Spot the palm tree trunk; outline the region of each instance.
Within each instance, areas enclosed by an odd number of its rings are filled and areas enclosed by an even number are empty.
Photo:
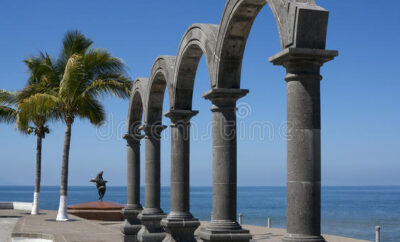
[[[66,125],[65,134],[64,145],[62,161],[62,171],[61,175],[60,194],[60,200],[58,212],[56,220],[59,221],[67,221],[68,219],[67,201],[68,181],[68,171],[69,155],[70,147],[71,131],[71,127],[73,122],[73,118],[66,118]]]
[[[31,213],[33,215],[37,215],[39,212],[39,201],[40,193],[41,173],[41,166],[42,146],[42,136],[41,134],[37,134],[37,139],[36,158],[36,174],[35,183],[34,198]]]

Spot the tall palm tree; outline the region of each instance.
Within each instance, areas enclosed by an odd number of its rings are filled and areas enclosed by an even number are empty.
[[[63,42],[63,48],[59,57],[55,62],[53,73],[49,74],[49,78],[60,78],[59,90],[55,93],[42,93],[34,95],[23,102],[22,109],[28,109],[39,113],[45,110],[53,110],[58,113],[61,113],[65,126],[65,134],[62,161],[62,166],[60,190],[60,202],[56,221],[68,221],[67,206],[68,176],[69,156],[71,137],[71,129],[76,117],[87,119],[94,125],[100,125],[105,117],[104,107],[100,101],[100,97],[105,94],[112,94],[116,97],[121,98],[128,98],[132,82],[127,76],[126,71],[126,67],[122,60],[113,56],[105,50],[99,49],[91,49],[93,42],[78,31],[69,31],[65,36]]]
[[[47,119],[46,115],[37,115],[34,117],[29,114],[22,114],[18,108],[18,102],[21,101],[19,98],[20,93],[12,93],[1,89],[0,94],[0,102],[6,105],[0,105],[0,121],[8,123],[16,122],[16,126],[21,132],[25,134],[29,134],[34,133],[37,137],[36,160],[36,172],[34,194],[33,204],[31,212],[32,215],[35,215],[39,213],[40,181],[41,183],[41,169],[42,139],[44,139],[46,133],[49,133],[49,129],[46,125]],[[27,124],[24,124],[20,121],[22,116],[28,119],[26,123],[32,123],[34,124],[33,128],[32,126],[27,127]],[[6,99],[10,100],[14,100],[16,107],[8,106],[7,105],[13,105],[11,103],[7,103]]]
[[[59,83],[50,81],[43,75],[45,71],[51,64],[49,56],[42,53],[40,57],[32,57],[24,60],[29,70],[30,76],[27,86],[20,91],[16,92],[11,92],[4,90],[0,90],[0,122],[12,123],[15,122],[15,126],[24,134],[33,134],[37,136],[36,161],[36,170],[34,194],[33,204],[31,214],[35,215],[39,213],[39,202],[40,194],[41,174],[42,141],[49,132],[49,128],[46,124],[49,119],[56,118],[56,112],[46,113],[47,112],[38,113],[34,113],[29,110],[25,110],[22,112],[19,106],[25,99],[37,93],[42,93],[55,91],[58,87]]]

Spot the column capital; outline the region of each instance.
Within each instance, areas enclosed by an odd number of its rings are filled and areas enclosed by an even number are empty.
[[[281,65],[285,67],[287,72],[285,79],[288,82],[294,81],[307,82],[318,82],[322,80],[322,76],[320,74],[320,68],[324,63],[334,59],[338,55],[338,51],[333,50],[313,49],[297,48],[286,48],[277,54],[268,59],[275,65]]]
[[[154,137],[160,137],[162,131],[168,127],[166,125],[158,124],[146,124],[139,127],[139,130],[143,130],[145,133],[145,138]]]
[[[138,134],[128,134],[128,133],[124,135],[123,136],[122,138],[126,140],[129,143],[127,144],[134,142],[140,142],[141,139],[144,138],[144,135]]]
[[[212,112],[219,111],[235,111],[236,109],[236,101],[241,98],[245,96],[250,91],[246,89],[224,88],[214,88],[210,90],[203,94],[203,98],[210,100],[213,104],[211,110]]]
[[[306,61],[317,62],[322,65],[324,63],[334,59],[338,55],[338,51],[334,50],[315,49],[299,48],[287,48],[269,58],[269,61],[276,65],[285,65],[285,63],[293,61]]]
[[[229,100],[232,101],[236,101],[249,93],[249,90],[245,89],[227,88],[213,88],[202,95],[203,97],[204,98],[213,101],[219,99]]]
[[[171,119],[172,123],[182,122],[186,122],[191,121],[189,120],[200,112],[196,110],[176,110],[172,109],[165,113],[163,115]]]

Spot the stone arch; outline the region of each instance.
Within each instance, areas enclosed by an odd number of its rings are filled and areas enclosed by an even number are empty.
[[[287,234],[283,241],[325,241],[320,234],[320,163],[320,79],[320,66],[337,56],[337,51],[325,51],[328,11],[316,5],[314,0],[228,0],[219,25],[197,24],[191,25],[182,38],[177,56],[160,56],[155,60],[148,80],[142,79],[135,82],[132,92],[128,118],[128,126],[132,124],[143,116],[145,125],[140,127],[146,134],[146,200],[144,209],[138,216],[129,210],[126,214],[125,235],[131,232],[135,239],[140,227],[135,219],[140,219],[145,228],[138,238],[143,241],[143,234],[158,240],[163,226],[170,236],[178,238],[188,236],[188,241],[194,240],[193,234],[200,223],[189,212],[189,146],[190,120],[198,111],[192,111],[192,101],[194,80],[200,58],[204,53],[210,77],[211,89],[202,96],[212,102],[213,130],[213,210],[211,223],[199,233],[200,240],[209,241],[250,241],[252,236],[236,222],[237,154],[236,125],[236,101],[249,92],[240,88],[242,61],[247,39],[254,21],[261,9],[268,3],[272,11],[277,24],[282,51],[270,58],[271,63],[286,67],[288,123],[294,124],[288,133],[292,138],[288,139],[287,206]],[[161,125],[163,102],[166,87],[168,87],[170,110],[166,115],[171,118],[171,155],[171,164],[176,180],[171,180],[171,211],[167,218],[159,220],[165,215],[160,207],[160,144],[159,135],[166,126]],[[128,137],[128,168],[128,174],[132,178],[131,186],[135,189],[129,189],[128,203],[139,208],[140,181],[138,173],[140,166],[140,152],[137,140],[143,137]]]
[[[272,11],[277,24],[282,49],[293,47],[294,48],[325,49],[326,35],[328,16],[328,11],[316,5],[314,0],[228,0],[221,21],[218,35],[214,61],[215,65],[215,74],[213,87],[220,88],[240,88],[240,82],[242,62],[244,52],[247,40],[253,23],[260,10],[268,3]]]
[[[146,102],[144,98],[146,98],[146,92],[148,80],[147,78],[139,78],[137,79],[136,79],[132,87],[131,92],[128,112],[127,125],[127,133],[131,135],[139,133],[138,132],[137,128],[138,129],[142,122],[142,119],[143,113],[146,108],[145,106]]]
[[[215,49],[218,31],[219,26],[210,24],[193,24],[188,28],[183,37],[180,44],[177,55],[173,83],[173,93],[171,105],[171,109],[184,110],[191,110],[192,106],[192,100],[194,81],[200,59],[204,53],[208,68],[211,86],[213,82],[212,79],[214,76],[213,71],[214,51]]]
[[[172,56],[158,56],[153,65],[148,83],[146,94],[146,101],[144,117],[145,123],[150,125],[162,121],[162,109],[165,91],[165,88],[168,87],[168,92],[170,99],[171,104],[172,88],[171,81],[173,76],[176,57]]]

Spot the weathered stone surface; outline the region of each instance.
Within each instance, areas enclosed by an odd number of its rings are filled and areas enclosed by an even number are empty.
[[[146,103],[147,94],[148,78],[138,78],[134,82],[130,96],[128,115],[127,121],[126,123],[127,135],[132,135],[138,133],[138,129],[142,124],[143,110],[147,110],[147,101]]]
[[[285,241],[324,241],[320,234],[320,93],[320,68],[324,62],[331,60],[337,55],[337,51],[325,51],[326,36],[329,12],[315,4],[314,0],[228,0],[219,25],[195,24],[190,26],[183,37],[176,57],[170,56],[160,56],[154,62],[149,79],[138,79],[133,86],[128,117],[128,135],[136,134],[144,113],[144,123],[151,126],[160,125],[162,120],[162,108],[165,90],[169,93],[170,112],[191,112],[194,81],[199,60],[205,54],[210,78],[211,91],[204,96],[213,102],[213,215],[211,224],[199,234],[203,241],[249,241],[251,235],[236,222],[236,116],[235,112],[236,100],[248,92],[240,89],[242,61],[246,44],[253,22],[261,9],[268,4],[274,15],[278,28],[282,51],[269,59],[276,65],[283,65],[287,70],[288,123],[295,128],[289,130],[288,149],[288,192],[287,196],[288,232]],[[188,181],[189,153],[189,142],[182,139],[181,134],[189,135],[188,127],[184,126],[179,128],[172,128],[172,134],[178,136],[172,143],[172,155],[171,212],[162,223],[169,234],[165,241],[183,240],[176,236],[179,232],[191,234],[194,227],[189,227],[182,230],[182,219],[192,220],[188,205],[189,185]],[[146,140],[146,150],[155,155],[153,164],[146,166],[146,177],[152,177],[146,184],[146,208],[142,213],[149,229],[162,233],[155,220],[146,220],[145,214],[151,214],[160,219],[164,216],[159,207],[159,152],[159,143]],[[145,237],[152,232],[143,228],[141,238]]]
[[[189,167],[190,161],[190,119],[198,113],[198,111],[186,110],[171,110],[164,115],[171,119],[171,201],[171,211],[166,218],[164,218],[160,223],[168,234],[164,241],[165,242],[170,241],[183,242],[196,241],[194,238],[194,232],[200,224],[198,220],[194,218],[190,212],[190,205],[189,200],[190,196],[189,192],[190,188],[190,171]]]
[[[301,49],[290,48],[285,50],[271,58],[270,61],[277,65],[282,65],[286,68],[287,72],[285,79],[287,82],[287,121],[288,121],[287,142],[287,234],[282,241],[299,241],[303,242],[312,241],[325,241],[321,234],[320,228],[321,208],[321,139],[320,135],[321,129],[320,94],[320,81],[322,77],[320,74],[320,68],[324,62],[331,60],[338,54],[334,51]]]
[[[122,213],[125,219],[124,223],[121,226],[121,231],[122,235],[121,236],[121,240],[124,242],[134,242],[138,241],[137,238],[138,233],[142,228],[143,227],[139,219],[138,220],[138,216],[142,210],[143,209],[129,209],[128,206],[127,207],[123,209],[121,213]]]
[[[135,119],[138,121],[132,123],[131,128],[132,126],[131,132],[123,136],[127,143],[127,204],[122,212],[123,216],[125,217],[125,221],[121,228],[122,236],[122,241],[127,242],[137,242],[137,235],[142,226],[139,219],[137,218],[138,214],[142,211],[142,206],[140,203],[140,140],[145,137],[140,134],[139,127],[140,129],[139,123],[141,120],[143,106],[142,108],[143,103],[140,96],[140,92],[136,92],[137,96],[140,100],[136,100],[136,105],[140,107],[137,115],[133,115],[133,119]]]
[[[188,28],[181,41],[178,51],[175,66],[176,66],[172,83],[172,99],[170,102],[171,110],[192,110],[192,101],[194,81],[196,74],[198,64],[203,54],[204,54],[208,67],[210,79],[210,89],[214,81],[211,79],[215,76],[213,67],[214,55],[219,25],[203,24],[193,24]]]
[[[200,226],[200,222],[197,219],[193,218],[171,218],[173,216],[169,216],[170,218],[165,218],[161,220],[161,224],[166,232],[167,232],[167,236],[164,238],[163,242],[195,242],[197,241],[194,236],[194,233],[199,226]]]
[[[236,221],[237,213],[236,209],[237,203],[237,196],[236,192],[237,184],[237,148],[236,125],[236,101],[247,94],[249,90],[233,89],[213,89],[203,95],[204,98],[209,99],[212,103],[212,115],[213,127],[212,126],[213,139],[213,207],[211,224],[205,229],[200,232],[200,238],[204,241],[249,241],[251,237],[248,230],[243,230],[240,225]]]
[[[142,229],[138,232],[138,241],[145,242],[162,242],[165,237],[166,237],[166,233],[165,232],[161,226],[160,222],[166,215],[167,214],[163,213],[161,209],[147,209],[145,208],[139,215],[138,217],[143,225]]]
[[[166,87],[169,93],[169,97],[173,97],[173,88],[171,82],[174,73],[175,63],[175,56],[159,56],[155,61],[151,70],[150,77],[148,83],[146,95],[146,108],[144,111],[144,123],[149,125],[159,123],[161,123],[162,115],[162,108],[165,91]]]
[[[142,208],[140,201],[140,140],[145,137],[139,134],[131,135],[127,134],[123,137],[127,142],[127,207],[125,208],[132,210],[132,209],[137,210],[141,210]]]
[[[151,123],[152,120],[161,120],[161,114],[158,105],[167,86],[170,99],[170,109],[191,110],[193,83],[200,58],[204,54],[207,62],[210,78],[211,88],[240,88],[241,65],[246,44],[253,22],[262,8],[268,4],[274,15],[278,28],[282,49],[291,48],[324,49],[325,47],[328,18],[329,12],[315,4],[314,0],[228,0],[219,25],[205,24],[194,24],[190,26],[183,36],[176,57],[170,56],[161,56],[156,59],[151,70],[150,77],[141,92],[145,96],[142,100],[146,117],[145,122]],[[146,79],[140,79],[136,82],[146,82]],[[140,84],[133,87],[140,90]],[[133,103],[134,96],[131,96],[131,103]],[[136,109],[131,105],[130,110]],[[150,98],[151,94],[155,96]]]
[[[215,57],[213,63],[213,72],[216,76],[210,79],[214,82],[212,87],[225,88],[240,88],[241,69],[243,56],[246,44],[253,22],[261,9],[268,3],[274,15],[278,27],[282,50],[289,47],[316,49],[325,49],[328,12],[315,4],[314,0],[228,0],[221,20],[220,25],[215,52]]]
[[[164,238],[166,234],[161,226],[160,222],[166,215],[160,207],[160,156],[160,138],[161,132],[167,127],[160,125],[145,125],[140,128],[145,132],[146,143],[145,166],[145,206],[141,213],[138,216],[141,222],[145,226],[139,231],[138,238],[139,241],[148,242],[157,242],[155,241],[161,242]]]

